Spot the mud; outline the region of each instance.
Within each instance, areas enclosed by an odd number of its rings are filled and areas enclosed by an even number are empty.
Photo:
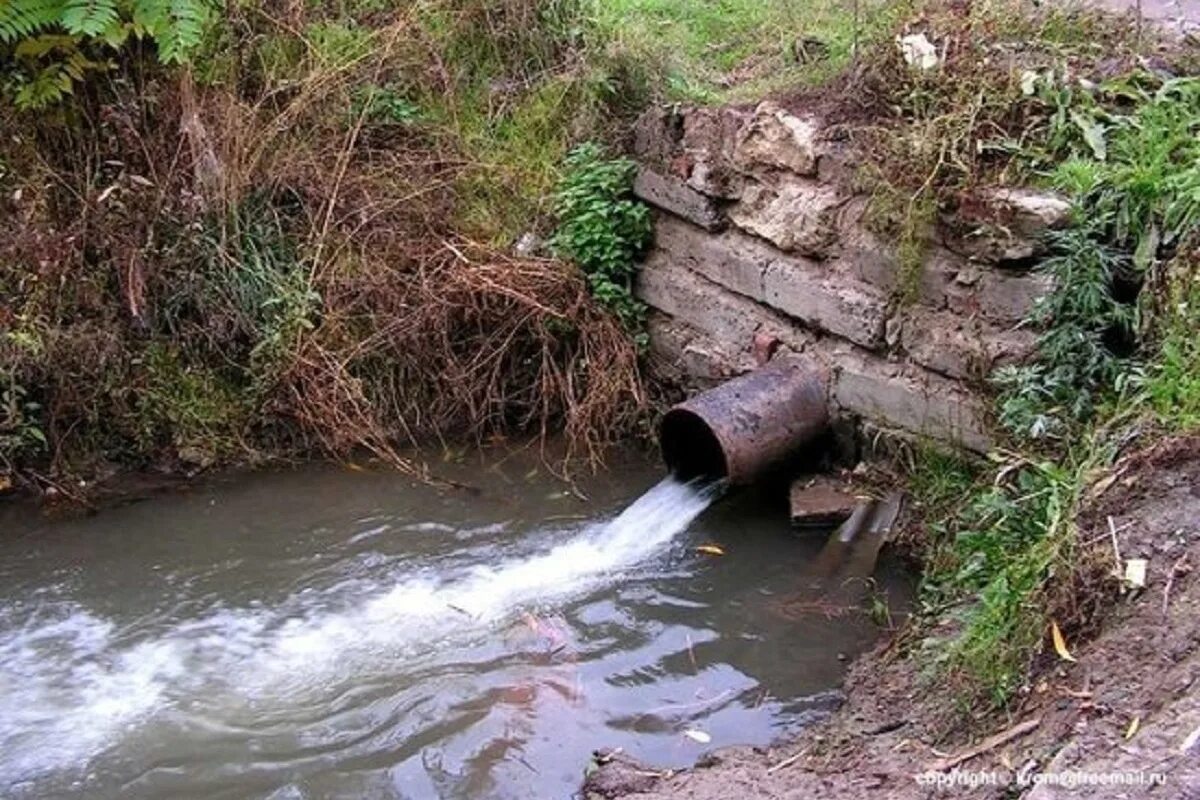
[[[1121,559],[1142,558],[1149,560],[1145,588],[1107,596],[1097,633],[1086,641],[1082,630],[1067,630],[1073,662],[1061,660],[1050,649],[1039,657],[1025,691],[1006,718],[985,717],[969,732],[946,723],[953,714],[947,694],[923,689],[912,660],[900,656],[901,636],[853,664],[845,685],[846,702],[829,720],[771,748],[737,748],[718,751],[683,772],[660,771],[616,754],[598,754],[598,768],[586,779],[583,796],[640,800],[759,798],[1010,798],[1200,798],[1200,549],[1200,435],[1167,440],[1125,458],[1093,486],[1078,525],[1082,555],[1098,558],[1115,547]]]

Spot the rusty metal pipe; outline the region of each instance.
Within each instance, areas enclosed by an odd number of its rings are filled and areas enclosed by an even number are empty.
[[[663,417],[659,431],[661,452],[668,467],[683,478],[701,476],[725,478],[734,484],[746,484],[796,451],[823,431],[828,423],[827,398],[827,371],[800,355],[775,358],[764,366],[700,394],[674,407]]]

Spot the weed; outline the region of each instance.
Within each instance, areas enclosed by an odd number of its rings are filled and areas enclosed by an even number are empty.
[[[1126,263],[1121,252],[1099,240],[1089,228],[1074,228],[1051,234],[1052,254],[1040,268],[1053,279],[1056,288],[1036,304],[1031,321],[1041,331],[1036,359],[1026,365],[1002,367],[992,378],[1001,391],[998,403],[1000,423],[1016,435],[1033,440],[1062,439],[1092,418],[1100,398],[1111,391],[1126,365],[1108,345],[1114,339],[1128,339],[1136,328],[1136,306],[1119,302],[1113,295],[1113,284]]]
[[[590,143],[578,146],[567,158],[565,175],[555,195],[555,211],[559,223],[551,242],[556,251],[578,264],[586,274],[593,294],[602,304],[613,310],[628,329],[638,332],[644,319],[644,306],[633,296],[633,280],[637,267],[637,260],[648,244],[652,232],[649,208],[632,196],[632,184],[637,167],[627,159],[606,159],[600,146]]]
[[[47,440],[42,428],[41,417],[41,406],[29,397],[26,389],[9,375],[0,374],[0,463],[8,469],[21,462],[34,453],[44,451],[47,446]]]
[[[1159,421],[1171,428],[1182,430],[1192,430],[1200,427],[1200,341],[1196,334],[1200,327],[1200,282],[1195,253],[1189,251],[1177,260],[1177,271],[1168,287],[1158,355],[1144,376],[1144,391]]]

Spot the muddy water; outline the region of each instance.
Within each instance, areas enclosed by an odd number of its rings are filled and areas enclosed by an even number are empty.
[[[0,507],[0,797],[519,798],[572,796],[593,748],[612,744],[655,763],[685,765],[712,746],[770,741],[828,709],[846,658],[870,645],[879,631],[840,581],[837,602],[811,602],[809,567],[821,545],[820,537],[791,535],[782,509],[753,492],[727,495],[662,479],[658,466],[633,457],[570,493],[527,453],[495,454],[441,469],[478,490],[439,491],[387,474],[328,467],[229,477],[83,519],[48,521],[29,508]],[[897,570],[884,563],[875,576],[882,594],[903,605],[909,589]],[[720,544],[723,557],[696,551],[700,544]]]

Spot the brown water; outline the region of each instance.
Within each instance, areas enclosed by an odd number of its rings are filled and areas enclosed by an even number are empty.
[[[654,763],[683,766],[716,745],[767,743],[830,709],[847,658],[869,646],[880,631],[860,609],[847,607],[844,580],[837,604],[797,602],[822,538],[791,534],[783,508],[751,491],[726,496],[662,479],[657,465],[632,457],[570,493],[525,452],[441,468],[479,491],[438,491],[391,474],[322,467],[227,477],[83,519],[51,522],[28,507],[0,507],[0,797],[289,798],[568,798],[576,791],[593,748],[615,745]],[[880,588],[898,607],[908,601],[908,584],[886,561],[875,575]],[[694,548],[719,543],[726,555],[705,555]]]

